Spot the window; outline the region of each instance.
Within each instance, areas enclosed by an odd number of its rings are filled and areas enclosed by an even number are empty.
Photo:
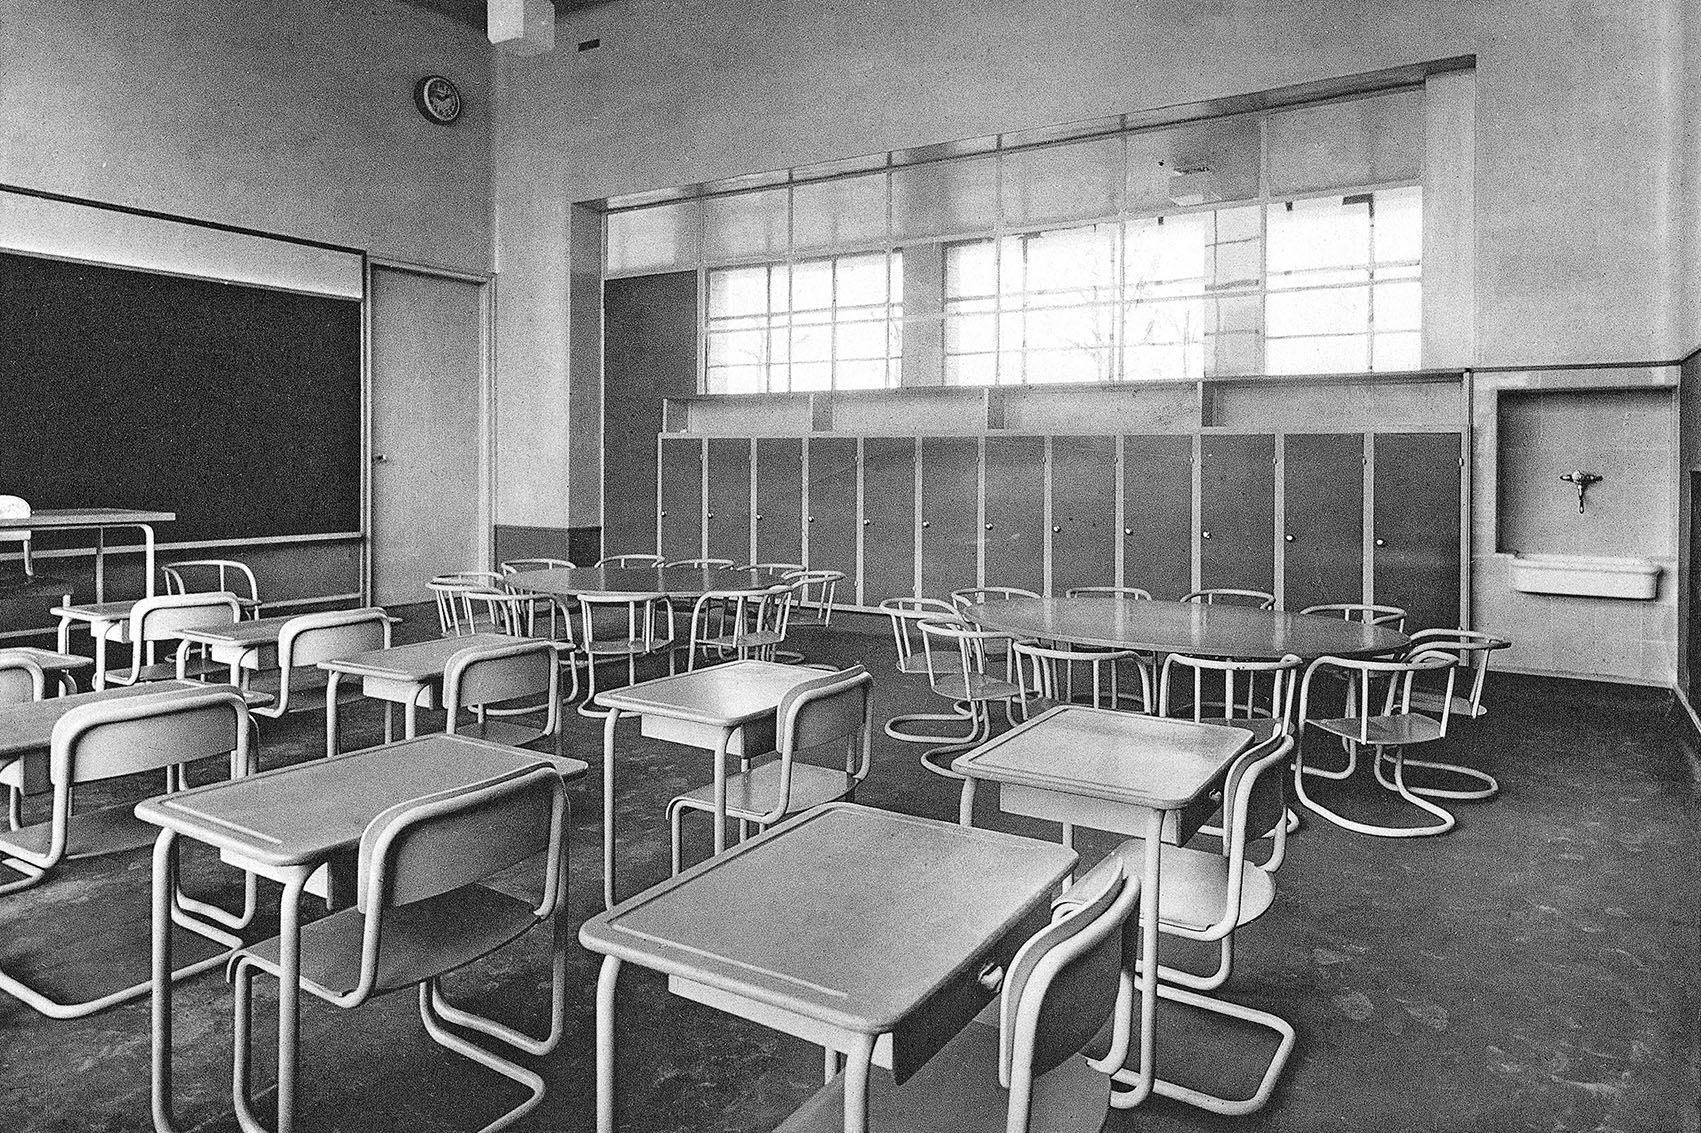
[[[707,273],[707,318],[705,328],[706,393],[747,393],[897,387],[902,350],[902,254],[895,250],[785,263],[711,269]]]

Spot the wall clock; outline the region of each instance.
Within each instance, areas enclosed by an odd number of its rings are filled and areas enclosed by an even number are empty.
[[[450,125],[458,119],[463,109],[463,99],[458,87],[449,79],[439,75],[430,75],[419,80],[414,87],[414,100],[421,114],[429,120],[441,125]]]

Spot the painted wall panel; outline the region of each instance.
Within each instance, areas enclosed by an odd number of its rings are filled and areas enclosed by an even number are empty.
[[[708,487],[706,515],[707,553],[710,557],[731,559],[735,564],[748,562],[751,550],[751,527],[752,449],[750,440],[717,438],[707,441]]]
[[[1122,585],[1145,588],[1157,599],[1177,600],[1192,587],[1192,484],[1193,438],[1189,435],[1133,435],[1124,437],[1121,470],[1124,496]]]
[[[659,553],[670,559],[697,557],[702,554],[703,531],[702,498],[703,440],[695,437],[664,437],[660,440],[659,459]],[[605,540],[604,555],[650,550],[650,544],[633,547],[617,547]]]
[[[876,605],[884,598],[914,594],[916,584],[916,510],[915,505],[916,443],[913,438],[870,437],[864,439],[862,474],[864,504],[862,523],[863,583],[862,588],[863,604]]]
[[[947,600],[953,590],[977,585],[979,539],[978,502],[980,487],[980,458],[978,441],[971,437],[923,438],[921,440],[921,520],[919,562],[922,596]]]
[[[1114,437],[1053,437],[1051,447],[1051,593],[1062,595],[1075,586],[1112,585],[1115,581],[1116,544],[1119,537],[1115,524],[1116,468],[1116,442]]]
[[[839,601],[854,605],[858,588],[858,544],[857,507],[858,483],[858,441],[854,438],[811,438],[807,443],[808,476],[807,481],[808,498],[805,519],[807,530],[807,548],[803,560],[811,569],[832,569],[844,572],[847,580],[838,589]]]
[[[1044,587],[1045,506],[1044,483],[1044,437],[989,437],[986,442],[986,527],[985,584],[1014,587],[1040,592]]]
[[[759,438],[756,443],[756,513],[755,518],[756,562],[802,562],[802,440],[787,438]]]
[[[1288,434],[1284,439],[1283,471],[1284,559],[1283,607],[1291,612],[1322,603],[1358,602],[1363,600],[1363,491],[1364,437],[1359,434]]]
[[[1378,434],[1373,447],[1374,472],[1373,579],[1375,602],[1400,606],[1408,611],[1406,630],[1459,625],[1460,517],[1462,482],[1461,435],[1452,433]]]
[[[1274,517],[1275,513],[1274,436],[1213,434],[1201,439],[1200,496],[1200,586],[1274,591]]]

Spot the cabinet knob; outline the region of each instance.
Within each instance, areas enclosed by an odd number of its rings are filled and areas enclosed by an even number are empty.
[[[1208,531],[1202,531],[1202,538],[1207,540],[1212,537],[1211,532],[1207,530]]]
[[[866,527],[872,525],[872,520],[868,519],[864,519],[861,524]]]
[[[715,513],[711,512],[706,513],[706,517],[709,519],[713,519],[715,517]]]
[[[1060,533],[1062,529],[1061,525],[1055,525],[1051,528],[1053,533]]]
[[[1134,533],[1134,529],[1130,527],[1125,527],[1123,533],[1126,536],[1132,536]]]
[[[663,510],[658,513],[662,517],[666,517],[669,513],[665,510]]]
[[[758,522],[762,521],[764,517],[761,513],[757,513],[754,518]]]
[[[1295,542],[1295,536],[1291,534],[1286,534],[1288,535],[1284,535],[1284,541],[1290,543]]]
[[[930,521],[924,520],[919,524],[923,528],[930,528]]]
[[[985,526],[985,530],[990,531],[994,530],[994,525],[991,523],[987,523]]]
[[[1388,544],[1385,539],[1378,538],[1374,540],[1374,545],[1377,547],[1384,547]]]
[[[807,522],[811,523],[815,522],[815,516],[811,515],[807,517]]]

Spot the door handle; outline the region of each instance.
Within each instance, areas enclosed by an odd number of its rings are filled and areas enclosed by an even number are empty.
[[[669,513],[664,510],[659,512],[659,516],[665,518]]]
[[[715,518],[715,513],[711,512],[706,512],[706,518],[711,519]]]

